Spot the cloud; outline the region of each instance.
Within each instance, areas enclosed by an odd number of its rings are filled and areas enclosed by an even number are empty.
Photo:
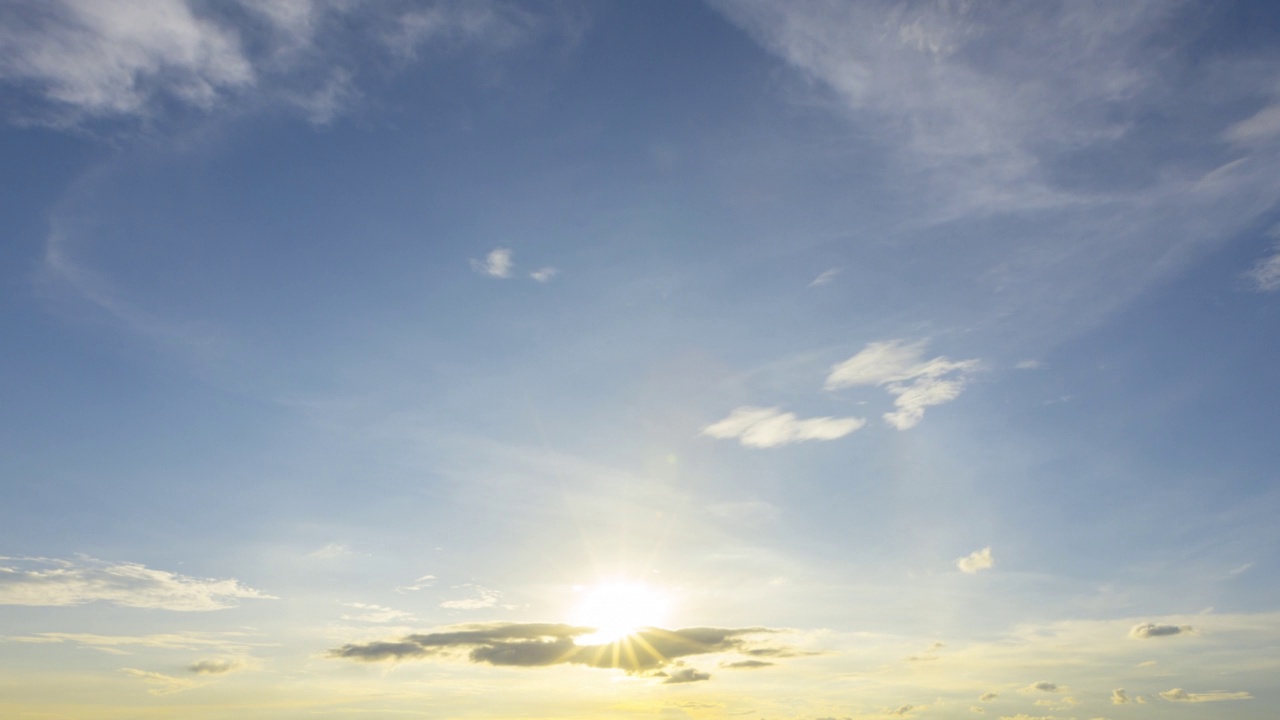
[[[905,704],[889,712],[890,715],[899,716],[903,716],[908,715],[911,711],[915,709],[915,706],[910,704]]]
[[[478,585],[468,584],[455,587],[460,588],[471,588],[475,593],[474,597],[441,602],[439,607],[450,609],[462,609],[466,610],[487,608],[496,606],[501,598],[501,593]]]
[[[1247,692],[1223,692],[1189,693],[1180,688],[1175,688],[1168,691],[1159,693],[1160,697],[1168,701],[1196,703],[1253,699],[1251,694]]]
[[[1146,639],[1158,637],[1173,636],[1184,634],[1195,634],[1196,630],[1192,626],[1186,625],[1177,626],[1173,625],[1158,625],[1150,623],[1144,623],[1133,626],[1130,630],[1128,636],[1133,639]]]
[[[660,672],[655,674],[656,677],[665,677],[662,684],[676,684],[703,681],[709,680],[711,676],[707,673],[691,668],[686,667],[675,670],[669,673]]]
[[[578,645],[574,639],[595,633],[595,628],[553,623],[489,623],[456,626],[432,633],[408,635],[399,639],[347,644],[329,651],[330,657],[370,662],[393,661],[462,655],[473,663],[518,667],[539,667],[560,664],[573,664],[599,668],[618,668],[632,674],[651,674],[681,658],[716,653],[736,653],[741,655],[783,657],[795,654],[789,648],[762,644],[761,636],[774,632],[764,628],[689,628],[674,630],[646,628],[616,642],[596,645]]]
[[[1280,250],[1274,254],[1257,262],[1254,266],[1246,275],[1258,291],[1267,292],[1280,290]]]
[[[219,675],[233,673],[244,669],[248,666],[245,661],[237,659],[209,659],[198,661],[187,666],[189,672],[199,675]]]
[[[1033,684],[1023,689],[1024,692],[1042,692],[1055,693],[1060,691],[1061,689],[1057,684],[1044,681],[1033,683]]]
[[[900,430],[905,430],[915,426],[923,417],[925,408],[954,400],[962,391],[969,375],[979,364],[978,360],[952,361],[942,355],[926,361],[922,358],[927,341],[908,342],[897,339],[870,343],[864,349],[847,360],[832,367],[825,384],[827,391],[859,386],[882,386],[894,397],[897,410],[882,416],[888,424]]]
[[[1131,701],[1126,692],[1123,688],[1118,688],[1113,690],[1111,698],[1111,702],[1118,705],[1125,704],[1129,704]]]
[[[350,54],[316,51],[371,39],[398,58],[411,60],[426,43],[448,48],[475,47],[506,52],[543,29],[542,18],[507,3],[483,0],[463,3],[445,2],[401,13],[393,4],[354,3],[341,0],[239,0],[213,4],[190,0],[118,0],[109,4],[92,0],[19,0],[0,6],[0,80],[27,92],[33,106],[23,120],[65,125],[88,119],[154,116],[171,104],[207,111],[234,98],[263,97],[298,108],[314,123],[327,124],[358,96],[351,71],[334,58],[350,59]]]
[[[841,268],[831,268],[824,271],[808,284],[808,288],[818,287],[830,283],[840,272]]]
[[[156,672],[147,671],[134,668],[122,668],[121,671],[154,686],[148,693],[154,695],[163,695],[172,694],[196,687],[200,684],[188,678],[180,678]]]
[[[428,574],[417,578],[411,585],[397,587],[396,591],[401,593],[417,591],[433,585],[437,578],[433,575]]]
[[[766,408],[743,406],[732,411],[728,417],[703,428],[702,434],[721,439],[738,438],[742,446],[766,448],[810,440],[830,440],[843,437],[865,426],[865,419],[853,417],[822,417],[800,420],[792,413],[784,413],[778,407]]]
[[[990,569],[995,565],[990,546],[987,546],[955,561],[956,566],[963,572],[970,574],[975,574],[983,570]]]
[[[998,698],[998,694],[994,692],[987,692],[982,694],[978,699],[983,702],[987,702],[992,701]]]
[[[71,606],[97,601],[102,601],[126,607],[163,609],[177,611],[209,611],[235,607],[238,599],[277,599],[272,596],[242,585],[237,581],[196,578],[148,568],[136,563],[112,563],[81,556],[74,561],[37,558],[9,559],[10,565],[0,567],[0,605]]]
[[[530,273],[530,277],[537,282],[544,283],[548,282],[556,276],[559,272],[557,268],[548,266],[539,269]]]
[[[488,253],[484,261],[471,260],[471,266],[475,271],[487,276],[497,278],[510,278],[513,266],[512,251],[507,248],[498,247]]]
[[[400,620],[411,620],[414,616],[410,613],[375,604],[353,603],[341,603],[346,607],[366,611],[357,615],[343,615],[341,619],[375,623],[382,623]]]
[[[307,554],[308,557],[316,559],[335,559],[343,557],[347,557],[355,554],[347,545],[335,542],[331,542]]]
[[[720,667],[728,669],[756,669],[773,666],[775,663],[757,660],[744,660],[734,662],[722,663]]]
[[[240,632],[205,633],[199,632],[167,633],[138,636],[114,636],[83,633],[60,633],[53,632],[24,636],[13,636],[6,639],[13,642],[34,643],[72,643],[114,654],[129,654],[120,647],[136,646],[168,650],[186,650],[216,648],[227,650],[239,650],[263,644],[250,641],[252,634]]]

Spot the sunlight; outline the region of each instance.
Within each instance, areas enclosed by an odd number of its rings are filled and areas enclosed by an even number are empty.
[[[621,582],[612,582],[583,589],[584,596],[573,612],[570,620],[575,624],[596,628],[594,633],[576,639],[578,645],[595,645],[615,642],[633,634],[641,628],[660,626],[665,620],[670,604],[670,597],[663,591],[641,583]]]

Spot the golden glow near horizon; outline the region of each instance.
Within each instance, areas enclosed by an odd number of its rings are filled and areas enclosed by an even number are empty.
[[[613,581],[577,590],[582,596],[570,617],[572,624],[593,627],[597,632],[577,638],[576,643],[580,645],[594,645],[612,643],[634,634],[637,630],[647,627],[661,627],[666,621],[672,603],[669,593],[643,583],[623,581]]]

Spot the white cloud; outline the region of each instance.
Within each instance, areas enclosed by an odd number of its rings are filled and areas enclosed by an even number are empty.
[[[1195,703],[1253,699],[1249,692],[1221,692],[1189,693],[1180,688],[1175,688],[1158,694],[1167,701]]]
[[[548,282],[556,276],[559,272],[557,268],[547,266],[539,269],[531,273],[530,272],[530,277],[537,282],[544,283]]]
[[[329,560],[354,555],[353,551],[345,544],[336,542],[331,542],[309,553],[308,557],[316,559],[322,559]]]
[[[1113,690],[1111,698],[1111,702],[1114,704],[1129,704],[1131,701],[1126,692],[1123,688],[1118,688]]]
[[[490,608],[497,606],[501,597],[500,592],[472,584],[456,586],[458,588],[470,588],[474,593],[474,597],[445,601],[440,603],[440,607],[448,609],[459,609],[466,610]]]
[[[927,407],[949,402],[960,395],[970,373],[978,367],[979,360],[952,361],[942,355],[929,360],[924,359],[925,340],[912,343],[897,339],[871,343],[848,360],[833,366],[825,384],[827,391],[857,386],[882,386],[895,397],[896,411],[884,414],[884,421],[901,431],[919,424]]]
[[[134,668],[124,668],[120,670],[153,686],[148,692],[153,695],[165,695],[183,691],[199,686],[197,682],[188,678],[180,678],[156,672],[147,671]]]
[[[382,623],[400,620],[410,620],[414,617],[411,613],[373,604],[366,604],[358,603],[341,603],[346,607],[363,611],[357,615],[343,615],[342,619],[347,620],[377,623]]]
[[[1038,369],[1042,367],[1041,361],[1033,359],[1028,359],[1016,362],[1013,368],[1023,370]]]
[[[96,601],[103,601],[124,607],[153,608],[180,611],[210,611],[233,607],[237,599],[276,599],[259,591],[242,585],[237,581],[196,578],[148,568],[136,563],[112,563],[81,556],[74,561],[29,558],[7,560],[10,564],[0,568],[0,605],[71,606]]]
[[[745,406],[735,409],[727,418],[702,428],[702,434],[721,439],[738,438],[742,446],[768,448],[808,440],[830,440],[843,437],[865,426],[865,419],[853,417],[820,417],[800,420],[792,413],[784,413],[778,407],[762,408]]]
[[[489,252],[483,261],[470,260],[472,267],[475,271],[488,276],[498,278],[510,278],[513,266],[511,249],[499,247]]]
[[[992,568],[994,565],[994,559],[992,555],[991,547],[987,546],[955,561],[956,566],[963,572],[973,574]]]
[[[840,268],[830,268],[817,276],[808,286],[809,288],[818,287],[830,283],[840,272]]]
[[[1262,109],[1252,116],[1229,127],[1224,134],[1225,138],[1232,142],[1242,144],[1250,144],[1273,139],[1280,135],[1280,105],[1271,105]]]
[[[1265,292],[1280,290],[1280,250],[1272,255],[1257,262],[1246,276],[1254,285],[1257,290]]]
[[[201,660],[186,666],[187,671],[199,675],[218,675],[234,673],[248,668],[251,664],[242,659],[235,658],[231,659],[217,658]]]
[[[70,643],[113,654],[129,654],[129,651],[120,648],[139,647],[169,650],[186,650],[216,648],[222,650],[239,651],[264,644],[250,641],[253,635],[242,632],[220,632],[216,633],[198,632],[166,633],[136,636],[103,635],[84,633],[64,633],[50,632],[27,636],[13,636],[5,639],[14,642],[42,644]]]
[[[433,575],[428,574],[417,578],[412,584],[405,586],[397,587],[396,592],[408,592],[417,591],[430,586],[434,584],[437,578]]]
[[[1158,625],[1150,623],[1142,623],[1132,627],[1129,632],[1129,637],[1135,639],[1147,639],[1156,637],[1173,636],[1184,634],[1195,634],[1195,629],[1189,625]]]

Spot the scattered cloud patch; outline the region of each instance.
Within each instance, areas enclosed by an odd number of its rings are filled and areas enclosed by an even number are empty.
[[[1118,688],[1113,690],[1111,697],[1111,702],[1116,705],[1129,704],[1131,701],[1124,688]]]
[[[810,288],[823,286],[829,283],[840,273],[841,269],[839,268],[831,268],[824,271],[812,280],[808,286]]]
[[[756,669],[773,666],[775,663],[757,660],[744,660],[734,662],[722,663],[720,667],[728,669]]]
[[[1271,255],[1257,262],[1254,266],[1246,275],[1258,291],[1269,292],[1280,290],[1280,250]]]
[[[897,716],[905,716],[912,712],[915,708],[915,706],[910,704],[905,704],[889,712],[890,715]]]
[[[467,610],[488,608],[497,606],[501,598],[501,593],[478,585],[468,584],[456,586],[456,589],[469,588],[474,592],[473,597],[445,601],[440,603],[441,608]]]
[[[872,343],[847,360],[832,367],[824,385],[828,391],[858,386],[880,386],[895,397],[896,410],[883,416],[886,423],[900,430],[906,430],[918,424],[924,416],[925,408],[949,402],[960,395],[970,374],[980,365],[978,360],[953,361],[944,356],[924,360],[925,340],[911,343],[899,339]]]
[[[1042,692],[1053,693],[1060,692],[1061,688],[1055,683],[1044,681],[1039,681],[1023,689],[1024,692]]]
[[[1023,370],[1040,369],[1043,365],[1041,361],[1033,359],[1025,359],[1027,360],[1018,361],[1014,366],[1015,369]]]
[[[619,668],[631,674],[652,675],[656,670],[668,670],[681,658],[710,654],[735,654],[748,657],[787,657],[797,653],[789,648],[765,642],[766,637],[774,631],[763,628],[689,628],[674,630],[647,628],[615,642],[603,644],[578,644],[575,640],[595,633],[595,628],[552,623],[488,623],[456,626],[432,633],[408,635],[397,639],[349,644],[330,650],[329,657],[369,662],[379,662],[462,656],[474,663],[515,667],[538,667],[562,664],[573,664],[599,668]],[[676,677],[683,667],[665,676]]]
[[[235,607],[239,599],[277,599],[255,589],[244,586],[234,579],[222,580],[190,577],[131,563],[110,563],[88,557],[80,557],[75,560],[33,558],[2,560],[8,564],[0,567],[0,605],[59,606],[74,606],[96,601],[102,601],[125,607],[162,609],[176,611],[210,611]]]
[[[383,623],[401,620],[412,620],[414,616],[410,613],[374,604],[366,604],[358,603],[341,603],[346,607],[362,611],[361,613],[353,615],[343,615],[342,619],[346,620],[376,623]]]
[[[253,634],[239,632],[204,633],[196,632],[153,634],[141,636],[117,636],[82,633],[61,633],[51,632],[27,636],[14,636],[6,639],[13,642],[34,643],[71,643],[113,654],[128,654],[127,650],[120,649],[132,646],[168,650],[190,650],[216,648],[226,650],[239,650],[264,644],[252,641]]]
[[[1177,626],[1173,625],[1160,625],[1149,623],[1142,623],[1132,627],[1129,632],[1129,637],[1133,639],[1145,639],[1174,636],[1186,634],[1195,634],[1195,630],[1192,626],[1186,625]]]
[[[992,568],[995,564],[990,545],[989,546],[973,552],[966,556],[958,559],[955,562],[956,566],[964,573],[973,574]]]
[[[1158,694],[1162,699],[1173,702],[1181,702],[1196,703],[1254,699],[1249,692],[1221,692],[1189,693],[1180,688],[1175,688]]]
[[[133,668],[122,668],[121,671],[152,686],[148,693],[154,695],[166,695],[184,691],[196,687],[200,684],[191,679],[176,677],[160,673]]]
[[[433,586],[437,578],[433,575],[428,574],[415,579],[411,585],[397,587],[396,591],[401,593],[418,591],[427,587]]]
[[[498,247],[489,252],[483,261],[473,259],[470,261],[473,269],[480,274],[495,278],[511,278],[513,267],[512,252],[509,248]]]
[[[664,677],[662,684],[675,684],[705,681],[709,680],[711,676],[707,673],[690,667],[686,667],[667,672],[660,671],[655,673],[655,677]]]
[[[865,425],[865,419],[853,417],[820,417],[800,420],[793,413],[783,412],[778,407],[766,408],[744,406],[736,409],[726,418],[703,428],[702,434],[721,439],[738,439],[741,445],[749,447],[767,448],[811,440],[832,440],[851,434]]]
[[[979,698],[980,702],[989,702],[994,700],[998,698],[998,693],[992,692],[987,692],[982,694]]]
[[[331,542],[309,553],[308,557],[316,559],[335,559],[350,556],[355,554],[347,545],[335,542]]]
[[[541,268],[530,273],[530,278],[540,283],[546,283],[553,279],[559,272],[558,268],[548,266]]]
[[[1262,109],[1252,116],[1229,127],[1224,134],[1225,138],[1234,143],[1245,145],[1268,141],[1280,137],[1280,105],[1272,105]]]
[[[208,659],[198,661],[187,666],[188,672],[199,675],[219,675],[232,673],[240,671],[247,667],[247,663],[239,659]]]

